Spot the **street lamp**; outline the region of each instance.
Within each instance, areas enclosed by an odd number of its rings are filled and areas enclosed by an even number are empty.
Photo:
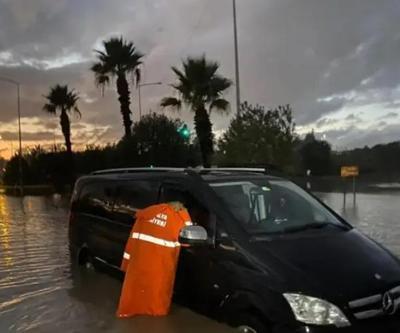
[[[162,85],[162,82],[152,82],[148,83],[140,83],[137,85],[138,91],[139,110],[139,119],[140,121],[142,117],[142,113],[141,96],[141,87],[148,86]]]
[[[239,62],[238,43],[237,22],[236,4],[236,0],[232,0],[233,4],[233,20],[234,38],[234,42],[235,62],[235,69],[236,89],[236,100],[237,112],[239,115],[240,111],[240,105],[241,101],[240,90],[240,85],[239,66]]]
[[[20,185],[21,195],[23,195],[23,181],[22,160],[22,145],[21,126],[21,122],[20,101],[20,83],[12,79],[5,77],[1,77],[0,75],[0,81],[15,85],[17,89],[17,105],[18,125],[19,145],[19,181]]]

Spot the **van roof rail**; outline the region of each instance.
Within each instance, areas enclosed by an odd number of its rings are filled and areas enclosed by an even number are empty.
[[[197,172],[201,174],[203,173],[220,172],[232,172],[257,173],[261,173],[265,174],[268,170],[265,168],[240,168],[236,167],[230,168],[220,168],[214,167],[216,168],[200,168],[196,169],[196,168],[190,170]]]
[[[136,168],[120,168],[100,170],[92,172],[91,175],[96,175],[119,174],[124,174],[146,172],[184,172],[201,174],[205,174],[214,172],[237,173],[243,172],[244,173],[261,173],[266,174],[268,169],[262,168],[240,168],[236,167],[232,168],[220,168],[216,167],[210,168],[184,168],[162,167],[138,167]]]
[[[124,168],[108,169],[95,171],[90,174],[93,175],[97,175],[116,174],[130,173],[149,172],[181,172],[185,170],[184,168],[178,168],[156,167],[142,167],[140,168]]]

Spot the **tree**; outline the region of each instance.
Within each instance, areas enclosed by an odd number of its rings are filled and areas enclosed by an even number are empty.
[[[196,164],[196,157],[193,148],[188,139],[181,136],[179,130],[183,124],[180,120],[172,120],[163,115],[158,115],[153,113],[145,116],[138,122],[133,125],[131,137],[123,139],[118,146],[120,155],[123,160],[125,165],[134,166],[158,166],[183,167]]]
[[[241,111],[231,122],[229,127],[220,140],[218,145],[222,164],[231,165],[243,164],[252,165],[272,165],[282,169],[286,169],[292,165],[293,152],[295,137],[294,131],[295,127],[292,116],[292,110],[289,105],[281,106],[267,111],[260,105],[252,106],[246,102],[241,104]]]
[[[77,105],[79,98],[78,94],[73,90],[69,90],[68,85],[62,86],[58,84],[50,88],[50,93],[46,96],[44,96],[48,102],[43,106],[43,110],[48,113],[56,115],[58,110],[60,114],[60,123],[63,135],[65,139],[65,143],[68,154],[72,153],[71,133],[70,126],[70,121],[69,114],[72,112],[76,113],[81,118],[81,114]]]
[[[314,133],[308,133],[300,146],[299,152],[301,157],[304,172],[305,170],[311,170],[311,173],[315,175],[325,175],[330,173],[332,169],[331,148],[328,142],[324,141],[320,141],[315,138]]]
[[[7,162],[3,176],[3,181],[5,185],[12,186],[16,186],[20,181],[19,179],[20,175],[19,170],[20,172],[20,164],[22,165],[22,169],[23,181],[24,184],[29,184],[30,182],[28,165],[26,160],[23,156],[21,162],[20,161],[20,155],[16,154]]]
[[[178,98],[174,97],[166,97],[161,102],[161,107],[171,107],[179,110],[184,103],[195,113],[194,118],[195,128],[201,151],[202,158],[204,166],[209,167],[211,163],[211,158],[214,151],[213,145],[214,141],[210,116],[211,112],[214,110],[227,113],[229,109],[229,102],[223,98],[223,93],[233,84],[230,80],[218,74],[219,64],[216,62],[208,61],[205,56],[194,58],[189,57],[182,63],[183,71],[175,67],[171,67],[179,82],[171,86],[178,92]]]
[[[144,56],[137,50],[132,42],[126,41],[122,37],[118,38],[111,38],[103,42],[104,51],[96,50],[98,62],[92,65],[91,70],[94,72],[96,84],[101,87],[104,93],[104,87],[109,84],[111,78],[116,77],[116,84],[120,105],[120,109],[123,119],[123,123],[125,130],[125,136],[129,137],[131,134],[132,119],[131,121],[130,98],[130,93],[127,75],[132,75],[132,81],[136,82],[137,85],[140,80],[140,65],[142,64],[141,59]]]

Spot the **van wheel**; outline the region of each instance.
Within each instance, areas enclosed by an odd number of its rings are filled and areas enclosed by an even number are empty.
[[[237,327],[237,331],[241,333],[271,333],[271,332],[270,328],[261,321],[258,317],[251,314],[245,314],[241,316],[240,315],[239,323],[240,323]]]

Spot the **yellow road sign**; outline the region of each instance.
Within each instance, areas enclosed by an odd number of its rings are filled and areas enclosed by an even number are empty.
[[[355,177],[359,175],[359,167],[357,166],[342,166],[341,169],[341,177]]]

